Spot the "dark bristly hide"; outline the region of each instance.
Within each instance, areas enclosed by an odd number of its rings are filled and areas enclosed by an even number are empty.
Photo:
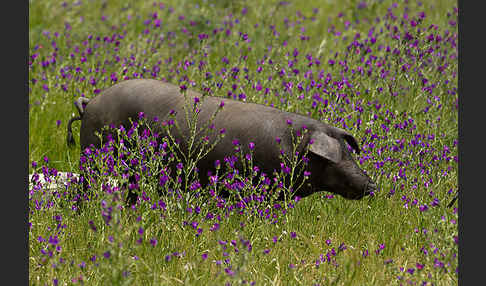
[[[68,125],[68,142],[73,143],[71,128],[72,121],[81,119],[80,142],[82,150],[90,146],[100,147],[100,140],[94,133],[101,130],[103,126],[112,125],[118,127],[122,124],[127,130],[131,127],[130,119],[137,120],[139,113],[143,112],[148,121],[156,117],[161,121],[167,120],[170,112],[175,110],[177,123],[185,122],[184,104],[193,102],[196,97],[201,99],[198,118],[198,127],[208,121],[224,100],[224,108],[218,112],[213,122],[216,130],[226,129],[226,135],[198,164],[201,183],[208,184],[208,171],[213,171],[215,160],[221,160],[234,150],[233,140],[237,139],[247,153],[249,143],[253,142],[255,146],[253,152],[254,164],[267,174],[280,169],[280,148],[289,155],[292,151],[292,132],[288,125],[291,124],[294,131],[306,129],[304,139],[298,147],[299,154],[304,154],[305,148],[309,147],[308,157],[309,161],[307,168],[310,172],[309,180],[294,194],[303,197],[318,191],[326,190],[350,199],[360,199],[376,189],[375,183],[359,168],[345,144],[347,143],[359,154],[359,145],[353,136],[344,130],[305,116],[254,103],[246,103],[234,100],[202,95],[189,89],[183,97],[179,87],[165,82],[148,79],[135,79],[121,82],[105,90],[99,95],[89,100],[83,99],[75,102],[81,116],[73,118]],[[182,148],[186,148],[184,140],[190,134],[186,124],[179,124],[181,132],[174,130],[175,138],[179,140]],[[160,123],[153,126],[153,131],[163,135],[164,131]],[[276,142],[276,138],[281,138],[280,147]]]

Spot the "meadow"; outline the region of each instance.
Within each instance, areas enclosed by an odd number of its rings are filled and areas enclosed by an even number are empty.
[[[151,1],[78,0],[74,1],[30,0],[29,5],[29,174],[34,174],[28,190],[29,281],[31,285],[428,285],[454,285],[458,283],[458,255],[457,202],[451,207],[446,207],[458,190],[458,104],[457,83],[458,55],[457,2],[448,0],[435,1],[319,1],[197,0],[155,2]],[[362,153],[353,155],[356,161],[377,183],[378,191],[359,201],[348,200],[324,190],[305,198],[288,196],[283,202],[271,197],[261,199],[262,190],[286,190],[281,182],[300,172],[299,158],[286,158],[282,169],[265,177],[252,164],[252,154],[243,154],[236,141],[234,155],[221,161],[220,177],[209,186],[201,186],[193,166],[210,144],[195,142],[192,156],[175,156],[177,145],[167,137],[162,145],[141,129],[117,130],[120,137],[138,146],[138,151],[123,153],[125,165],[114,159],[110,142],[103,148],[86,152],[79,147],[79,121],[72,124],[77,147],[69,148],[66,143],[67,122],[78,113],[72,101],[80,97],[92,98],[113,84],[132,78],[152,78],[199,91],[203,94],[263,104],[302,114],[347,130],[358,140]],[[95,167],[106,175],[84,192],[77,174]],[[47,188],[36,174],[41,174],[49,181],[58,180],[60,172],[68,172],[69,180],[58,189]],[[140,196],[132,207],[125,203],[124,182]],[[235,174],[232,168],[236,160],[247,165],[246,172]],[[166,168],[170,162],[179,162],[176,173],[166,174]],[[224,188],[231,196],[223,200],[216,194]],[[137,174],[136,186],[128,182],[128,174]],[[190,125],[198,118],[194,114],[186,123]]]

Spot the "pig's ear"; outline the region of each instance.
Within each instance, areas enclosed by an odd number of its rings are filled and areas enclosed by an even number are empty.
[[[344,132],[342,136],[343,139],[355,150],[357,154],[360,154],[360,150],[359,145],[354,137],[350,134],[346,132]]]
[[[334,136],[336,138],[342,139],[346,141],[355,151],[358,154],[360,154],[360,148],[358,143],[356,139],[349,133],[341,128],[333,127],[332,130],[332,136]]]
[[[341,149],[341,145],[338,140],[335,139],[322,132],[314,132],[311,136],[310,140],[313,144],[309,144],[309,151],[317,155],[325,158],[337,164],[341,159],[341,155],[342,151]]]

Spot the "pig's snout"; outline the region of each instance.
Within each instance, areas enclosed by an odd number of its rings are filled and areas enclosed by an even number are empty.
[[[370,182],[366,185],[363,195],[364,196],[370,195],[372,192],[376,191],[377,187],[376,183],[372,182]]]
[[[360,193],[353,195],[355,196],[352,196],[348,197],[355,200],[359,200],[366,196],[370,195],[371,193],[376,191],[377,187],[375,183],[374,182],[370,182],[366,184],[366,185]]]

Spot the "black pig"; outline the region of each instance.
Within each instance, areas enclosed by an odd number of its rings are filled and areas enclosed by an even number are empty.
[[[225,127],[226,135],[198,164],[201,184],[208,184],[208,171],[213,171],[214,161],[222,159],[233,151],[233,140],[238,139],[242,147],[248,151],[248,145],[251,141],[255,144],[254,155],[254,163],[264,172],[268,174],[280,169],[279,153],[281,148],[288,154],[292,151],[292,135],[288,125],[290,121],[294,130],[301,130],[304,126],[308,131],[298,149],[302,155],[305,147],[309,146],[308,158],[309,162],[308,167],[311,174],[306,184],[294,193],[302,198],[320,190],[329,191],[349,199],[360,199],[376,189],[375,183],[357,165],[344,142],[348,143],[356,152],[360,152],[359,146],[354,137],[345,131],[314,119],[263,105],[209,96],[204,96],[188,89],[185,96],[192,101],[196,97],[201,98],[199,118],[200,123],[207,122],[224,100],[224,108],[218,113],[213,122],[217,131]],[[128,130],[131,125],[129,119],[137,120],[139,112],[143,112],[148,120],[157,117],[162,121],[167,119],[170,111],[176,111],[176,122],[185,123],[185,114],[183,107],[186,101],[178,86],[151,79],[134,79],[121,82],[105,90],[99,95],[91,99],[80,98],[75,103],[81,116],[70,119],[68,126],[68,144],[74,143],[70,124],[76,120],[82,120],[80,132],[81,151],[93,144],[96,147],[100,147],[99,137],[95,136],[95,131],[99,131],[106,125],[123,126]],[[184,136],[188,134],[187,125],[180,124]],[[164,129],[160,125],[154,131],[163,134]],[[176,133],[175,137],[184,145],[181,134]],[[280,147],[276,143],[276,137],[282,139]]]

